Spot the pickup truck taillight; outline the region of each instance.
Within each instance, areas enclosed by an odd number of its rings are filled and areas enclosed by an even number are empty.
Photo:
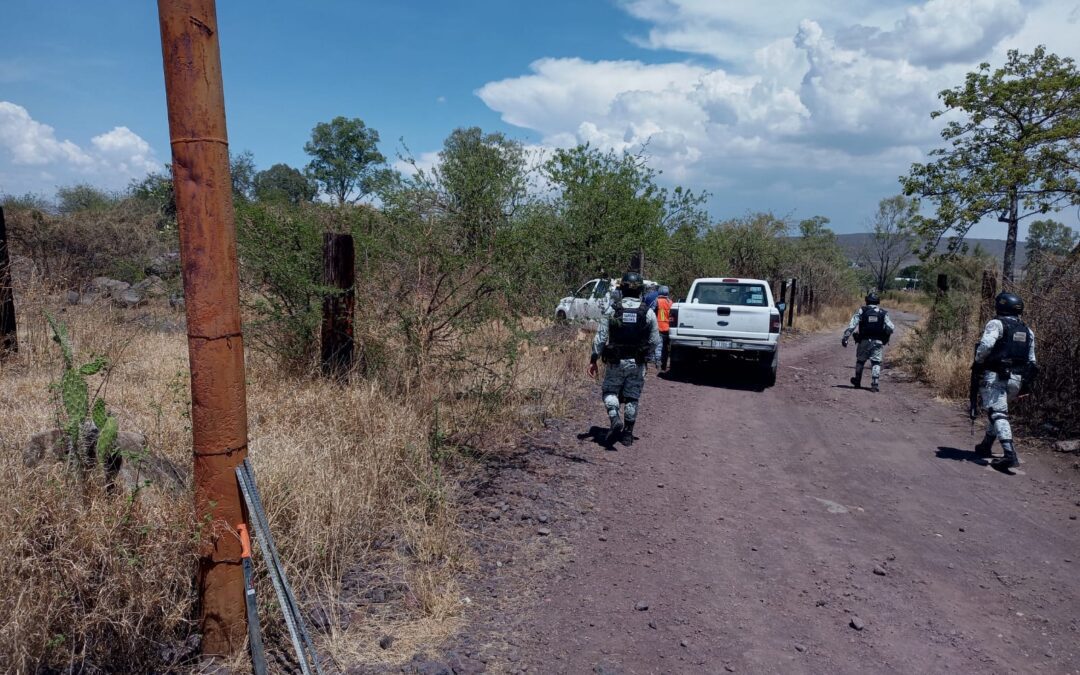
[[[669,310],[669,325],[671,326],[678,327],[678,309],[674,307]]]
[[[780,333],[781,331],[782,317],[779,315],[771,315],[770,320],[770,333]]]

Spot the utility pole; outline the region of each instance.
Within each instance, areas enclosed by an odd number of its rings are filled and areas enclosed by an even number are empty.
[[[246,636],[246,610],[240,541],[231,528],[246,521],[234,468],[247,456],[247,422],[243,340],[241,331],[236,243],[215,0],[158,0],[159,14],[187,324],[191,378],[195,516],[201,527],[197,545],[199,613],[203,655],[234,655],[244,647]]]
[[[18,351],[17,329],[8,244],[5,218],[3,208],[0,206],[0,359]]]
[[[326,294],[323,301],[323,314],[321,334],[321,366],[323,374],[328,377],[343,378],[348,374],[354,363],[355,258],[354,241],[351,234],[324,233],[323,254],[323,285],[337,290]]]

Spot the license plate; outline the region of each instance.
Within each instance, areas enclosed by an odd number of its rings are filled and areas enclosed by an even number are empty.
[[[732,345],[732,341],[718,340],[712,340],[711,343],[712,348],[717,349],[731,349]]]

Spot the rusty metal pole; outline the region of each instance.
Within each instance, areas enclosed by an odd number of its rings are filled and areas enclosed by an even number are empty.
[[[236,243],[215,3],[211,0],[158,0],[160,23],[186,311],[191,378],[195,516],[200,524],[197,583],[204,655],[233,655],[244,647],[246,636],[246,611],[240,540],[230,530],[236,524],[246,522],[234,469],[247,455],[247,424],[243,342],[241,330]]]
[[[323,254],[323,285],[337,290],[326,294],[323,301],[323,315],[321,335],[321,366],[323,374],[328,377],[343,378],[348,374],[354,363],[355,258],[354,241],[351,234],[324,233]]]
[[[10,269],[10,259],[8,247],[6,225],[3,208],[0,206],[0,359],[18,351],[17,329],[12,281]]]

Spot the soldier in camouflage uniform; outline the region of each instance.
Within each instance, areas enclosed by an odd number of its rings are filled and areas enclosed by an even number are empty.
[[[630,447],[634,441],[633,431],[638,413],[639,401],[644,383],[647,360],[653,360],[661,341],[655,314],[640,298],[642,290],[642,278],[638,273],[630,272],[622,277],[618,293],[613,295],[612,302],[603,315],[594,341],[588,373],[595,377],[598,373],[598,361],[603,360],[606,365],[602,388],[603,399],[611,425],[605,441],[610,449],[616,441]]]
[[[988,410],[989,422],[983,441],[975,447],[979,457],[991,458],[995,438],[1000,442],[1005,455],[990,462],[995,468],[1008,469],[1020,464],[1013,444],[1008,412],[1008,402],[1027,391],[1037,375],[1034,332],[1019,319],[1024,307],[1022,299],[1012,293],[1002,292],[995,299],[996,316],[988,322],[976,349],[972,369],[980,379],[982,405]]]
[[[879,307],[879,298],[876,292],[871,291],[865,298],[866,304],[854,313],[848,327],[843,334],[842,345],[846,348],[853,332],[857,343],[855,375],[850,381],[856,388],[860,388],[865,362],[870,360],[872,368],[871,392],[879,392],[879,382],[884,345],[888,342],[895,328],[887,312]]]

